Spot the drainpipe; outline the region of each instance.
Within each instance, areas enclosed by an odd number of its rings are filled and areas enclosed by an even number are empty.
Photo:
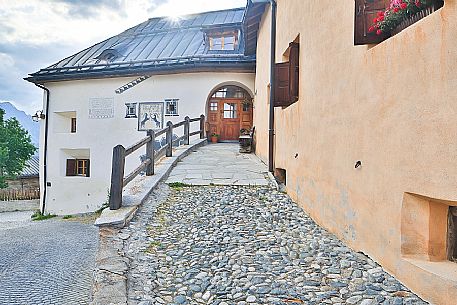
[[[270,81],[269,120],[269,162],[268,160],[269,171],[273,173],[274,171],[274,134],[275,136],[274,127],[274,98],[275,94],[274,77],[275,58],[276,50],[276,21],[277,5],[275,0],[270,0],[271,8],[271,38],[270,61]]]
[[[45,124],[44,147],[43,155],[44,157],[43,166],[44,164],[43,171],[43,180],[44,182],[43,187],[44,185],[43,192],[43,198],[41,212],[43,215],[45,211],[46,198],[47,182],[47,150],[48,128],[48,121],[50,93],[49,89],[40,84],[35,83],[36,86],[42,89],[46,92],[46,105],[45,120]]]

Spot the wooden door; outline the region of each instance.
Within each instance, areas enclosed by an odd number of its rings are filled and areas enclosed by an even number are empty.
[[[240,131],[240,110],[241,100],[224,99],[219,101],[219,107],[220,111],[221,123],[220,130],[221,128],[220,140],[224,141],[237,140],[239,139]]]
[[[252,122],[253,118],[252,109],[252,105],[243,104],[243,100],[239,99],[221,98],[216,99],[211,99],[208,105],[208,131],[210,136],[212,133],[219,134],[219,141],[238,141],[240,134],[240,128],[248,129],[252,128]]]

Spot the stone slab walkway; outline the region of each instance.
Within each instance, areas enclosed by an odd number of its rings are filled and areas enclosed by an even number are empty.
[[[302,304],[398,305],[427,304],[386,272],[378,265],[363,254],[354,252],[335,237],[320,227],[286,195],[266,187],[212,186],[175,187],[170,189],[167,185],[161,185],[131,222],[130,226],[121,230],[120,237],[126,240],[124,251],[131,262],[131,268],[128,274],[128,304],[154,305],[171,304],[177,305],[196,304],[233,305],[260,304],[279,305]]]
[[[268,181],[266,177],[268,170],[265,164],[264,165],[255,154],[245,154],[239,153],[239,145],[232,143],[219,143],[217,144],[210,144],[198,149],[178,163],[169,176],[167,183],[179,182],[191,185],[268,185]]]

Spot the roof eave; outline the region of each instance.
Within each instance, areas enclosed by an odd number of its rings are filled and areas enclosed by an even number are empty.
[[[24,80],[37,84],[37,83],[41,84],[45,82],[54,82],[61,81],[90,79],[123,77],[143,75],[158,75],[203,72],[226,72],[249,73],[255,73],[256,59],[242,62],[220,62],[216,65],[213,63],[188,63],[184,65],[171,65],[159,67],[147,67],[143,69],[135,68],[118,68],[101,71],[75,71],[68,73],[59,73],[43,75],[32,74],[28,77],[24,78]]]

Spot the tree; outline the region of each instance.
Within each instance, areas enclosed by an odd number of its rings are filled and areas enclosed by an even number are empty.
[[[36,147],[31,142],[30,136],[26,130],[24,130],[16,118],[12,118],[5,120],[4,119],[5,110],[0,109],[0,188],[7,188],[6,178],[13,178],[19,174],[25,166],[25,162],[35,153]]]

